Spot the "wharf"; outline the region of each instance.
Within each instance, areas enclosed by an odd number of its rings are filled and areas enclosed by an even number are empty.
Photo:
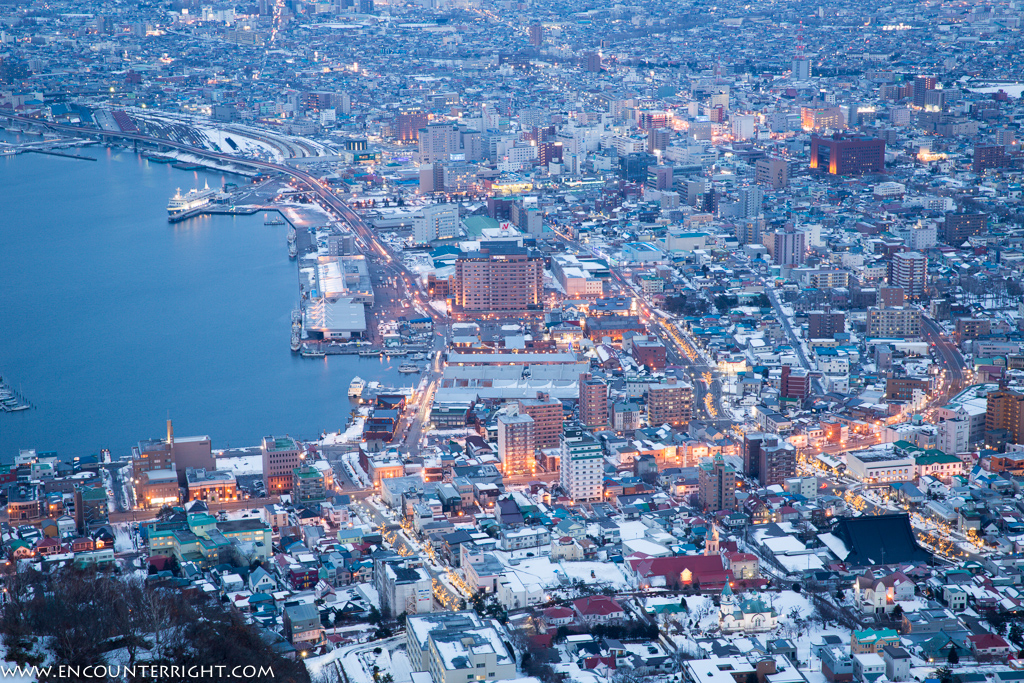
[[[304,350],[318,354],[322,352],[326,355],[356,355],[368,351],[376,351],[375,356],[381,355],[383,351],[369,347],[365,344],[360,346],[308,339],[303,341]],[[405,345],[399,348],[400,354],[394,354],[395,359],[405,360],[405,354],[423,353],[427,354],[432,350],[429,345]]]
[[[171,216],[168,217],[168,222],[173,223],[204,215],[252,215],[265,208],[261,206],[220,206],[215,205],[203,207]]]

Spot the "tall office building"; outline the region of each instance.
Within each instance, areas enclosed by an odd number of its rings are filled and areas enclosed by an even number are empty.
[[[806,81],[810,79],[811,73],[810,61],[808,58],[801,56],[797,56],[792,60],[791,69],[791,79],[797,81]]]
[[[535,448],[551,448],[559,446],[563,431],[564,411],[562,402],[546,393],[538,391],[535,399],[519,399],[518,403],[519,413],[529,415],[534,421]]]
[[[888,265],[888,284],[902,287],[908,299],[915,300],[920,299],[925,295],[928,258],[919,252],[896,252],[892,257]]]
[[[774,157],[765,157],[756,161],[755,168],[755,180],[758,184],[767,185],[776,190],[786,188],[789,183],[789,165],[787,161],[783,159]]]
[[[575,502],[601,501],[603,494],[604,460],[601,443],[578,427],[567,427],[561,438],[560,477],[559,481],[567,496]]]
[[[722,510],[731,510],[735,508],[736,475],[734,469],[725,463],[722,455],[718,454],[712,459],[706,459],[700,463],[698,473],[698,505],[701,510],[707,512],[716,512]]]
[[[792,224],[787,224],[783,230],[774,232],[772,253],[774,264],[788,266],[798,266],[804,264],[807,246],[805,232],[796,230]]]
[[[608,391],[608,386],[605,381],[593,378],[589,373],[582,373],[579,379],[579,409],[580,419],[583,425],[590,428],[605,427],[609,426]]]
[[[264,481],[267,495],[277,495],[290,492],[293,484],[293,472],[295,468],[299,467],[304,457],[303,449],[296,440],[288,436],[280,437],[268,436],[263,438],[261,447]]]
[[[534,23],[529,26],[529,41],[532,46],[539,47],[543,44],[543,26],[539,23]]]
[[[403,111],[398,113],[396,118],[397,128],[397,137],[400,142],[418,142],[420,130],[426,127],[428,123],[428,118],[425,112],[417,110]]]
[[[498,432],[498,454],[501,461],[502,473],[505,477],[531,473],[536,471],[535,448],[535,422],[529,415],[500,415],[497,420]]]
[[[453,290],[452,311],[457,320],[533,315],[543,314],[543,283],[544,261],[539,252],[508,241],[489,242],[481,242],[479,251],[461,253],[455,262],[455,271],[451,279]]]
[[[585,54],[583,59],[584,63],[584,70],[588,72],[596,73],[601,71],[601,57],[599,53],[593,52]]]
[[[885,155],[885,140],[861,136],[837,134],[829,137],[822,137],[815,135],[811,136],[810,167],[834,175],[858,175],[866,173],[879,173],[884,171]]]
[[[459,125],[449,122],[439,122],[430,124],[419,130],[418,136],[420,163],[424,164],[448,161],[451,154],[459,153],[460,149]]]
[[[687,427],[692,417],[692,406],[693,394],[692,385],[679,381],[674,378],[668,378],[664,383],[649,385],[647,401],[648,425],[656,427],[666,423],[676,427]]]

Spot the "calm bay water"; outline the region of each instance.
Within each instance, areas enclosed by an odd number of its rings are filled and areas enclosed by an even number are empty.
[[[399,361],[337,356],[317,361],[289,353],[290,315],[298,300],[296,264],[288,259],[284,226],[265,226],[261,217],[203,217],[172,225],[166,221],[166,204],[176,188],[246,181],[236,176],[184,171],[146,161],[130,151],[91,147],[84,152],[99,159],[93,162],[30,154],[0,158],[0,374],[37,407],[18,413],[0,413],[0,462],[10,462],[20,447],[56,451],[63,457],[84,456],[109,447],[117,458],[142,438],[163,435],[168,414],[178,435],[210,434],[215,448],[257,444],[263,435],[285,433],[304,439],[344,427],[351,406],[346,393],[354,375],[395,385],[410,383],[397,372]]]

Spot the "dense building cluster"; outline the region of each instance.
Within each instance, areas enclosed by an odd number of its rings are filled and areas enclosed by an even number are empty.
[[[277,655],[305,659],[310,672],[355,683],[457,683],[505,680],[606,682],[777,683],[1013,680],[1024,638],[1019,587],[1024,525],[1024,250],[1021,3],[653,3],[620,4],[459,0],[287,0],[232,3],[168,2],[21,3],[0,17],[0,125],[38,140],[0,143],[10,155],[96,143],[130,147],[146,161],[226,170],[262,199],[251,210],[305,211],[318,224],[289,236],[300,277],[301,306],[292,316],[294,353],[398,356],[418,384],[408,390],[357,377],[337,413],[347,428],[310,439],[276,434],[247,449],[216,449],[206,436],[147,439],[128,452],[68,463],[29,444],[0,473],[7,490],[2,543],[14,570],[120,569],[176,589],[211,594],[255,628]],[[226,191],[203,211],[243,211]]]

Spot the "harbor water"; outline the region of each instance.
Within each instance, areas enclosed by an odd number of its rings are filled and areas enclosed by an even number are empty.
[[[296,263],[288,258],[285,226],[264,225],[263,216],[208,216],[168,225],[166,205],[175,190],[247,180],[236,176],[181,170],[148,161],[129,150],[92,147],[82,151],[96,162],[33,154],[0,157],[0,377],[35,406],[31,410],[0,414],[0,462],[9,463],[21,448],[56,451],[64,458],[97,454],[102,447],[121,457],[140,439],[162,435],[169,415],[179,435],[210,434],[215,448],[255,445],[267,433],[307,438],[344,428],[352,406],[346,394],[354,376],[395,386],[409,386],[420,378],[397,373],[404,358],[362,358],[352,355],[312,359],[290,353],[291,313],[299,299]],[[5,134],[4,140],[18,142],[17,135]]]

